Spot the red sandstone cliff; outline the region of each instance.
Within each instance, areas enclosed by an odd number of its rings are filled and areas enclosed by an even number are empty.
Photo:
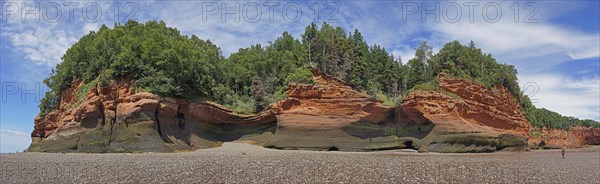
[[[319,128],[323,129],[332,128],[339,128],[361,120],[368,120],[372,122],[382,122],[386,117],[376,115],[384,115],[386,111],[393,111],[395,107],[385,107],[379,102],[370,98],[365,94],[360,93],[354,90],[342,81],[334,78],[328,77],[313,69],[313,79],[316,83],[315,85],[299,84],[294,84],[288,85],[288,98],[279,102],[272,108],[276,111],[280,126],[293,126],[309,128]]]
[[[533,136],[529,139],[529,143],[532,145],[544,146],[552,148],[559,148],[563,146],[572,147],[576,148],[581,147],[588,145],[600,145],[600,128],[593,128],[577,126],[568,130],[555,130],[551,129],[543,128],[540,134]]]
[[[457,79],[449,78],[442,72],[438,77],[441,90],[455,94],[460,98],[453,97],[442,92],[430,91],[416,91],[407,96],[402,104],[402,108],[409,112],[416,114],[421,114],[438,126],[455,131],[473,131],[505,133],[527,136],[529,131],[530,126],[514,97],[509,93],[507,89],[501,86],[495,86],[493,90],[489,90],[484,86],[462,79]]]
[[[398,128],[407,126],[406,123],[397,121],[398,108],[382,106],[382,103],[354,90],[348,85],[342,81],[325,75],[317,70],[313,70],[313,80],[316,84],[311,85],[303,84],[288,84],[288,98],[276,103],[271,107],[277,116],[277,128],[273,136],[263,141],[263,145],[269,147],[307,149],[359,150],[372,150],[411,146],[405,141],[398,139]]]
[[[91,145],[103,147],[115,146],[124,151],[161,151],[188,150],[215,146],[224,140],[239,138],[243,134],[235,132],[239,127],[253,129],[245,132],[260,132],[268,131],[269,127],[273,128],[276,121],[275,115],[269,110],[256,115],[241,115],[214,103],[208,102],[192,102],[181,99],[165,98],[146,92],[134,92],[131,79],[127,78],[117,82],[113,80],[105,87],[93,86],[87,91],[83,92],[86,96],[78,100],[76,96],[77,91],[82,90],[84,85],[79,81],[74,81],[71,87],[62,92],[60,105],[58,109],[42,117],[36,117],[32,134],[33,140],[32,146],[33,150],[48,151],[60,151],[68,148],[72,151],[76,151]],[[212,135],[214,129],[225,135]],[[219,128],[226,126],[235,126],[224,131]],[[105,152],[105,150],[93,148],[92,152]]]
[[[241,115],[212,102],[194,102],[181,99],[165,98],[149,93],[133,91],[131,79],[127,78],[119,81],[111,81],[106,87],[92,86],[83,98],[78,99],[77,92],[84,88],[84,84],[75,80],[70,87],[62,92],[62,98],[58,109],[42,117],[36,117],[32,136],[34,140],[29,150],[54,152],[71,151],[105,152],[110,151],[163,151],[190,150],[217,146],[220,142],[237,140],[250,135],[260,135],[256,143],[269,147],[312,149],[370,150],[402,148],[411,148],[429,151],[452,152],[469,152],[492,151],[513,147],[524,147],[526,142],[537,145],[543,138],[535,136],[527,141],[530,127],[516,100],[504,87],[496,86],[491,90],[469,80],[448,78],[443,72],[439,76],[440,91],[415,91],[404,98],[401,107],[385,107],[382,103],[354,90],[342,81],[313,70],[315,85],[289,84],[288,89],[288,98],[274,104],[266,111],[252,115]],[[576,127],[569,131],[543,131],[546,144],[566,144],[574,147],[590,144],[599,144],[600,129]]]

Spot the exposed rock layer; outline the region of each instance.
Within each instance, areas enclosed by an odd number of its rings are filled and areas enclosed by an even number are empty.
[[[417,140],[428,134],[432,127],[428,122],[421,123],[413,121],[400,108],[383,106],[381,102],[372,99],[365,95],[354,90],[342,81],[324,75],[317,71],[313,71],[315,85],[288,85],[288,98],[281,101],[272,107],[276,112],[278,120],[276,134],[262,143],[268,147],[310,149],[333,150],[374,150],[413,147]]]
[[[560,148],[564,146],[571,147],[582,147],[588,145],[600,145],[600,128],[593,128],[577,126],[572,128],[568,131],[564,130],[555,130],[544,128],[540,133],[533,136],[529,139],[529,145],[537,147],[556,148]]]
[[[105,87],[94,86],[88,91],[82,91],[88,96],[77,100],[75,92],[87,89],[80,82],[74,81],[70,89],[63,91],[59,109],[41,117],[36,117],[34,131],[32,132],[33,142],[28,150],[32,151],[63,152],[142,152],[146,151],[163,152],[170,152],[180,150],[190,150],[218,146],[220,142],[235,140],[245,135],[274,131],[276,120],[275,115],[269,111],[254,115],[240,115],[217,104],[206,102],[192,102],[170,98],[165,98],[152,94],[143,92],[135,93],[132,87],[130,78],[119,81],[111,81],[109,85]]]
[[[108,86],[87,86],[76,80],[63,92],[59,108],[43,117],[36,117],[32,144],[29,151],[66,152],[142,152],[146,151],[165,152],[200,149],[217,146],[222,142],[238,140],[249,140],[266,147],[300,149],[341,150],[373,150],[407,148],[439,152],[486,152],[507,149],[524,149],[528,144],[538,144],[541,140],[535,137],[529,139],[529,125],[517,102],[505,87],[495,86],[491,91],[484,86],[466,80],[448,78],[443,73],[439,75],[439,91],[415,91],[404,98],[401,106],[389,107],[354,90],[342,81],[313,70],[315,85],[293,84],[288,85],[288,98],[272,105],[269,109],[258,114],[241,115],[212,102],[196,102],[180,99],[166,98],[143,92],[134,92],[130,78],[110,82]],[[544,132],[547,144],[566,144],[576,146],[599,143],[600,129],[577,128],[565,133],[549,131]],[[564,137],[571,137],[565,141],[559,141]]]
[[[446,77],[445,73],[439,73],[439,83],[440,91],[416,91],[405,97],[401,108],[415,117],[422,116],[423,120],[432,122],[435,126],[434,131],[423,141],[428,143],[427,150],[431,151],[452,152],[468,152],[493,151],[510,147],[512,149],[523,149],[527,144],[529,126],[515,99],[504,87],[495,86],[493,90],[489,90],[484,86],[462,79],[454,79]]]

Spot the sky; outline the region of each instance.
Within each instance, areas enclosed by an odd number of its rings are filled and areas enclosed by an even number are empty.
[[[485,52],[491,54],[500,62],[517,66],[520,88],[532,98],[535,106],[579,118],[600,120],[600,3],[596,1],[458,1],[319,1],[200,1],[190,0],[168,1],[68,1],[6,1],[2,0],[0,10],[0,79],[1,83],[0,124],[0,153],[21,151],[27,148],[31,141],[30,134],[33,128],[33,120],[39,112],[37,106],[46,88],[42,82],[51,72],[68,48],[84,35],[99,28],[103,24],[110,27],[131,19],[143,22],[150,20],[164,20],[168,26],[177,28],[182,33],[210,40],[219,46],[225,56],[242,48],[258,43],[265,46],[286,31],[299,39],[306,26],[312,22],[319,24],[323,22],[342,27],[348,32],[359,29],[368,43],[380,45],[404,61],[414,57],[414,48],[422,41],[426,41],[437,51],[447,42],[457,40],[466,45],[472,40]]]

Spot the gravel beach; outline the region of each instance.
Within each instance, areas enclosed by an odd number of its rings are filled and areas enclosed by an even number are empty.
[[[567,150],[566,159],[561,159],[560,150],[538,150],[527,152],[504,152],[481,154],[455,154],[417,153],[399,150],[374,152],[336,152],[293,150],[274,150],[243,143],[225,143],[222,147],[181,153],[96,154],[25,153],[0,155],[2,183],[32,183],[36,182],[53,183],[139,183],[143,182],[158,183],[466,183],[600,183],[600,147]]]

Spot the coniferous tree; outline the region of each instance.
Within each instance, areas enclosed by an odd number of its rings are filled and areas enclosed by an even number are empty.
[[[144,23],[130,21],[122,25],[117,24],[113,29],[103,25],[98,31],[93,31],[84,36],[63,55],[62,60],[44,82],[49,88],[39,106],[42,115],[56,109],[60,100],[62,91],[71,86],[72,81],[79,80],[88,86],[93,85],[107,86],[110,80],[119,80],[125,77],[133,77],[136,91],[145,91],[164,96],[215,101],[240,112],[255,112],[265,109],[271,104],[286,97],[285,91],[288,84],[297,83],[312,83],[311,69],[316,68],[327,74],[345,81],[357,90],[366,92],[373,97],[392,105],[398,104],[403,96],[413,89],[423,89],[418,86],[437,85],[436,76],[441,70],[452,77],[465,78],[480,83],[490,88],[496,85],[504,86],[515,96],[530,123],[537,128],[543,127],[567,129],[575,125],[600,127],[600,124],[592,120],[581,120],[571,117],[566,117],[546,109],[538,109],[531,102],[529,98],[520,91],[516,75],[517,71],[514,66],[497,62],[491,54],[483,53],[472,41],[466,46],[457,41],[446,43],[435,55],[427,42],[420,42],[415,51],[415,57],[403,63],[401,58],[396,59],[383,47],[376,45],[369,46],[358,29],[347,35],[343,29],[324,23],[320,28],[314,23],[307,26],[300,41],[285,31],[278,39],[263,46],[259,44],[240,49],[227,58],[223,57],[219,48],[209,40],[203,40],[194,35],[190,37],[183,35],[176,29],[167,27],[163,21],[151,21]],[[440,90],[434,87],[425,90]]]

